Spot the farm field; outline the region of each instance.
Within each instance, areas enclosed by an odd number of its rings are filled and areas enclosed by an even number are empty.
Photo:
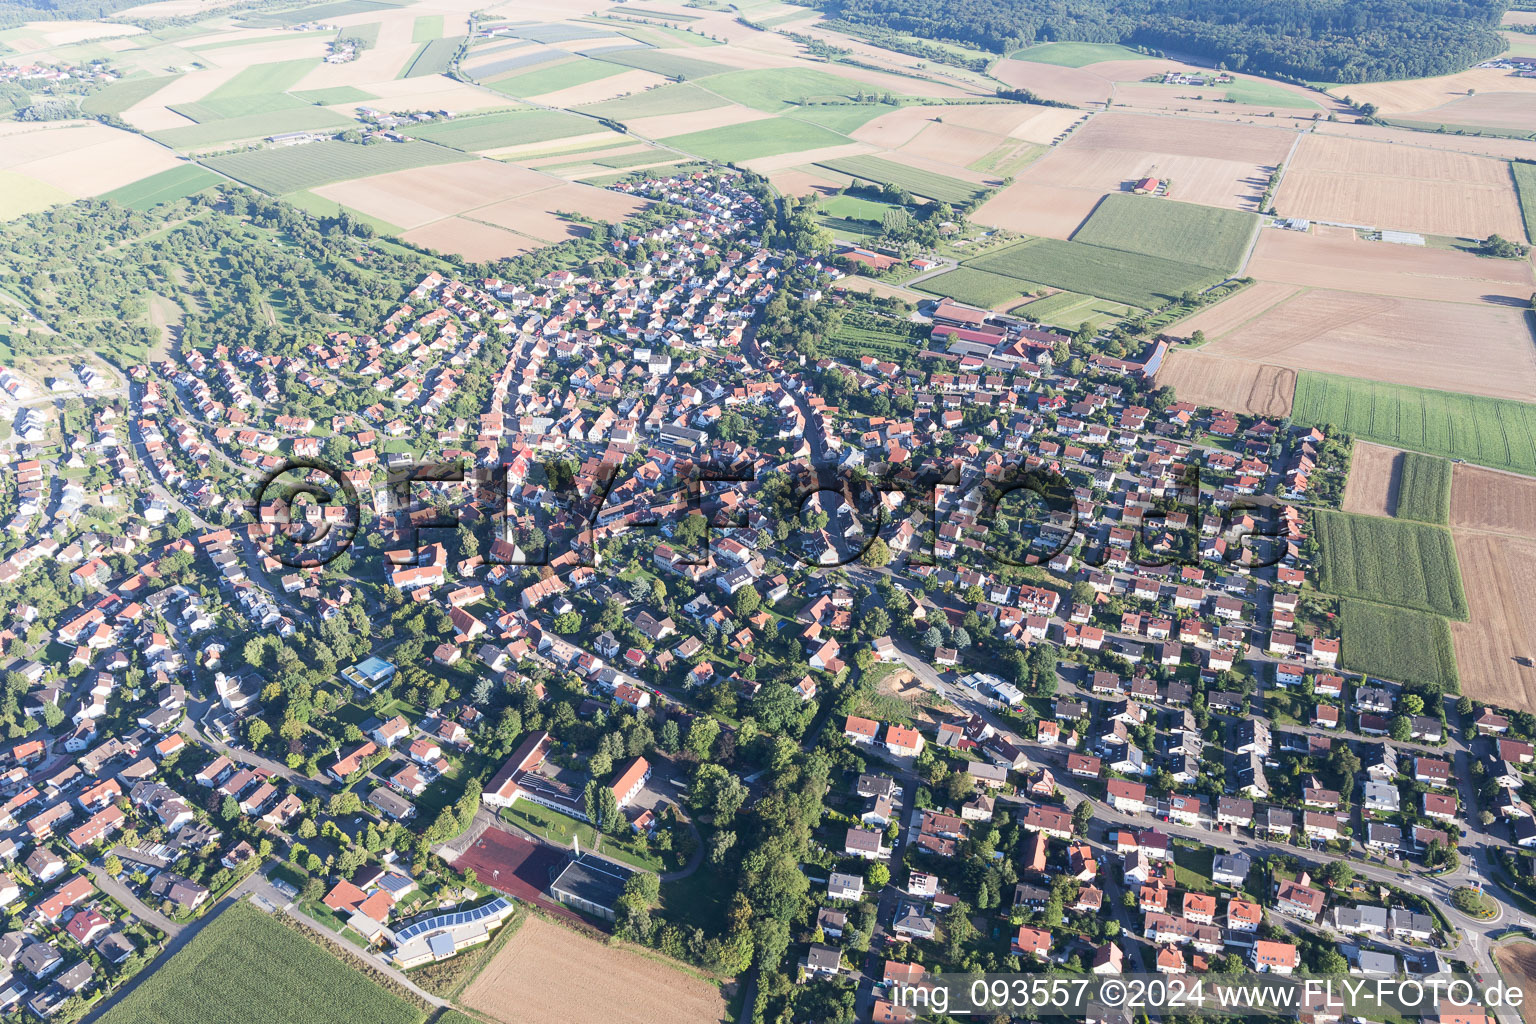
[[[463,43],[462,37],[452,37],[435,39],[424,44],[401,73],[400,77],[411,78],[442,74],[447,71],[455,54]]]
[[[1249,286],[1169,327],[1165,333],[1179,338],[1189,338],[1199,329],[1208,340],[1216,340],[1296,294],[1298,290],[1295,286],[1278,283],[1260,282]]]
[[[979,185],[877,156],[859,156],[820,161],[818,165],[843,174],[880,184],[894,184],[915,195],[941,202],[960,203],[968,201],[983,191]]]
[[[101,198],[108,199],[137,210],[146,210],[155,205],[194,194],[223,180],[220,175],[194,164],[182,164],[103,194]]]
[[[624,73],[622,68],[598,61],[576,58],[572,60],[548,64],[510,76],[484,82],[488,87],[511,96],[528,97],[559,91]]]
[[[295,108],[226,118],[201,124],[191,124],[149,132],[150,137],[174,149],[185,151],[208,148],[240,140],[254,139],[280,132],[315,130],[340,130],[356,125],[353,120],[321,107],[304,106]]]
[[[1375,228],[1385,228],[1452,236],[1481,238],[1496,233],[1516,238],[1524,227],[1506,162],[1440,150],[1391,145],[1319,135],[1304,135],[1275,198],[1275,208],[1283,215]]]
[[[1225,359],[1211,355],[1207,348],[1193,350],[1176,348],[1169,352],[1157,376],[1158,383],[1173,388],[1178,398],[1202,405],[1258,416],[1283,418],[1290,415],[1297,373],[1289,368],[1248,360]]]
[[[1144,59],[1145,55],[1127,47],[1115,44],[1076,42],[1054,42],[1035,45],[1011,52],[1008,56],[1013,59],[1061,66],[1078,68],[1106,61]]]
[[[1510,166],[1515,182],[1527,239],[1536,241],[1536,164],[1523,161],[1513,161]]]
[[[1357,440],[1352,447],[1349,472],[1341,506],[1342,511],[1354,514],[1382,516],[1393,515],[1401,485],[1403,451]]]
[[[1031,284],[1011,277],[987,272],[971,267],[962,266],[927,279],[911,286],[916,290],[939,296],[948,296],[963,303],[994,309],[1014,305],[1021,299],[1024,291],[1033,289]]]
[[[712,61],[689,56],[673,51],[638,45],[632,48],[614,49],[592,52],[592,58],[622,66],[651,72],[665,77],[686,81],[714,75],[733,70],[730,66]]]
[[[580,112],[624,122],[642,118],[697,112],[725,105],[726,101],[710,92],[690,84],[681,83],[664,86],[627,96],[581,107]]]
[[[362,1019],[374,1024],[417,1024],[426,1016],[417,1008],[375,985],[366,976],[247,902],[228,908],[167,962],[148,974],[140,985],[100,1019],[103,1024],[162,1024],[169,1019],[196,1024],[247,1024],[251,1020],[285,1021],[294,1024],[353,1024]]]
[[[1536,943],[1515,941],[1495,946],[1491,951],[1496,967],[1505,980],[1522,991],[1536,991]],[[1517,16],[1531,17],[1531,12],[1510,12],[1505,13],[1505,23],[1512,23]],[[1521,1019],[1525,1019],[1527,1014],[1522,1012]]]
[[[1476,698],[1504,707],[1536,712],[1536,668],[1517,659],[1536,659],[1536,540],[1455,530],[1456,548],[1464,576],[1468,581],[1469,621],[1450,624],[1461,671],[1463,691]]]
[[[828,338],[828,348],[831,353],[842,358],[856,360],[862,356],[869,356],[882,361],[899,361],[913,354],[926,343],[926,332],[923,326],[883,312],[870,306],[854,305],[847,311],[838,327]]]
[[[1020,179],[989,198],[970,218],[977,223],[1014,231],[1024,234],[1066,240],[1074,234],[1097,206],[1101,197],[1098,193],[1081,189],[1039,185]]]
[[[134,133],[92,122],[61,122],[41,127],[23,123],[0,136],[0,168],[40,183],[43,189],[17,184],[34,197],[47,193],[63,192],[66,199],[94,196],[178,165],[180,161],[161,147]]]
[[[327,140],[293,147],[255,150],[205,160],[207,166],[260,190],[277,195],[344,180],[369,177],[412,168],[472,159],[442,147],[416,142],[363,145]]]
[[[821,70],[801,68],[770,68],[734,71],[712,76],[706,84],[708,90],[737,103],[774,113],[797,107],[814,109],[808,105],[830,102],[851,103],[861,94],[868,96],[877,91],[865,83]],[[871,109],[878,113],[891,108],[872,104]]]
[[[1401,457],[1401,476],[1393,513],[1397,518],[1435,524],[1448,523],[1452,474],[1452,464],[1446,459],[1414,452],[1404,452]]]
[[[75,198],[67,192],[48,184],[8,170],[0,169],[0,221],[13,219],[44,209],[57,203],[68,202]]]
[[[847,138],[819,126],[791,118],[779,118],[770,132],[757,122],[727,126],[674,136],[661,140],[664,144],[697,156],[720,161],[738,162],[847,144]]]
[[[1350,98],[1358,103],[1374,103],[1382,114],[1419,116],[1432,109],[1469,95],[1469,88],[1479,95],[1507,93],[1530,95],[1536,92],[1536,82],[1516,77],[1503,70],[1474,68],[1456,74],[1427,78],[1355,84],[1346,87]]]
[[[459,998],[464,1006],[502,1024],[544,1024],[552,1019],[578,1024],[715,1024],[727,1014],[724,1001],[714,987],[655,960],[599,941],[536,917],[530,917]]]
[[[429,122],[405,130],[414,138],[469,152],[479,152],[528,143],[544,142],[602,131],[602,126],[594,120],[557,110],[530,109],[473,115],[446,121]]]
[[[967,260],[964,267],[1018,278],[1144,308],[1159,307],[1188,290],[1199,290],[1219,281],[1222,275],[1206,267],[1075,242],[1050,239],[1034,239]]]
[[[1353,230],[1315,226],[1312,233],[1283,230],[1263,230],[1245,273],[1262,281],[1409,298],[1431,297],[1439,301],[1507,305],[1528,297],[1535,287],[1530,261],[1485,258],[1452,249],[1412,246],[1362,240]]]
[[[1449,692],[1457,692],[1459,685],[1457,650],[1452,638],[1452,628],[1465,624],[1452,624],[1440,615],[1348,598],[1341,602],[1341,667],[1405,683],[1430,683],[1439,685]]]
[[[1084,322],[1096,328],[1107,322],[1124,318],[1134,312],[1133,307],[1069,291],[1060,291],[1046,297],[1036,299],[1014,309],[1013,313],[1044,324],[1075,330]]]
[[[82,100],[80,109],[87,114],[119,114],[144,101],[180,76],[149,76],[124,79],[113,83]]]
[[[1316,540],[1319,548],[1318,589],[1341,597],[1365,599],[1464,620],[1468,613],[1450,532],[1441,528],[1402,520],[1321,510],[1315,512]]]
[[[1361,439],[1536,476],[1536,404],[1399,385],[1305,371],[1298,376],[1293,418],[1303,425],[1327,425]]]
[[[1233,210],[1255,210],[1272,169],[1284,160],[1296,136],[1286,129],[1192,118],[1177,118],[1111,111],[1094,115],[1051,152],[1030,166],[1017,180],[1036,186],[1082,190],[1099,194],[1128,191],[1131,183],[1151,175],[1171,182],[1169,194],[1173,199]]]
[[[1513,475],[1464,463],[1453,466],[1449,520],[1453,528],[1495,533],[1536,540],[1536,479]]]
[[[1536,349],[1527,315],[1514,307],[1491,305],[1471,305],[1306,288],[1236,328],[1204,349],[1214,356],[1263,362],[1351,377],[1372,377],[1394,384],[1431,387],[1501,398],[1522,399],[1536,394]],[[1447,342],[1451,338],[1460,339],[1456,358],[1448,358]]]
[[[1238,268],[1258,227],[1258,218],[1253,214],[1186,203],[1172,203],[1145,196],[1111,194],[1106,197],[1072,237],[1073,241],[1199,265],[1229,274]]]

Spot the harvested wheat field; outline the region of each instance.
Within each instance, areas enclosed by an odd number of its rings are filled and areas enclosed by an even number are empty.
[[[1099,106],[1110,100],[1114,87],[1109,80],[1086,69],[1036,63],[1008,58],[997,61],[990,70],[991,75],[1007,85],[1028,90],[1043,98],[1070,103],[1079,106]]]
[[[1402,472],[1402,453],[1396,449],[1357,440],[1353,446],[1348,477],[1341,507],[1346,512],[1380,516],[1392,516],[1396,507]]]
[[[1341,93],[1358,103],[1374,103],[1382,114],[1401,116],[1428,110],[1469,94],[1469,89],[1478,93],[1522,92],[1536,96],[1536,79],[1521,78],[1507,70],[1474,68],[1456,74],[1437,77],[1350,85],[1337,87]]]
[[[560,181],[543,173],[490,160],[477,160],[467,162],[410,169],[328,185],[313,189],[316,193],[363,213],[407,229],[424,225],[439,219],[554,186]]]
[[[1201,350],[1213,356],[1273,364],[1407,385],[1522,400],[1536,393],[1536,346],[1524,312],[1514,308],[1386,297],[1317,289],[1304,291]]]
[[[1365,241],[1346,228],[1307,233],[1285,230],[1263,230],[1245,273],[1260,280],[1410,298],[1430,296],[1443,301],[1510,304],[1528,299],[1533,290],[1532,266],[1528,261],[1489,259],[1454,250]]]
[[[471,216],[475,219],[547,242],[556,242],[572,237],[584,237],[590,232],[586,226],[559,216],[555,211],[579,212],[598,219],[617,222],[629,217],[647,204],[616,193],[582,184],[570,183],[476,209]]]
[[[1178,399],[1238,413],[1275,418],[1289,417],[1295,390],[1295,370],[1250,360],[1228,359],[1211,355],[1207,349],[1173,349],[1168,355],[1156,378],[1159,385],[1172,386]]]
[[[1331,122],[1319,121],[1313,129],[1315,134],[1346,137],[1388,143],[1490,156],[1501,159],[1523,159],[1536,160],[1536,141],[1509,139],[1486,136],[1446,134],[1420,132],[1386,126],[1357,124],[1344,121]]]
[[[570,107],[601,102],[663,84],[669,81],[663,76],[642,70],[631,70],[594,81],[529,98],[532,102],[548,106]]]
[[[854,139],[893,150],[909,143],[940,119],[943,126],[954,126],[994,135],[994,146],[1008,136],[1047,145],[1064,130],[1083,116],[1081,111],[1012,103],[993,104],[931,106],[907,106],[875,118],[850,133]]]
[[[20,131],[6,136],[0,167],[47,183],[76,197],[94,196],[175,166],[181,163],[170,151],[148,139],[134,133],[94,123],[75,123],[39,131]]]
[[[716,988],[657,960],[608,945],[536,917],[530,917],[462,994],[462,1004],[503,1024],[546,1024],[552,1020],[575,1024],[714,1024],[725,1016],[725,1003]]]
[[[1171,181],[1173,198],[1232,209],[1255,209],[1273,167],[1285,159],[1296,136],[1286,129],[1194,119],[1180,119],[1112,112],[1095,116],[1053,151],[1031,166],[1019,179],[1034,185],[1082,189],[1100,193],[1124,190],[1137,179],[1151,175]]]
[[[1214,341],[1293,296],[1299,289],[1293,285],[1261,281],[1169,328],[1167,333],[1175,337],[1190,338],[1196,330],[1202,331],[1207,339]]]
[[[1447,151],[1383,145],[1354,139],[1309,135],[1302,139],[1274,202],[1284,215],[1372,228],[1387,228],[1463,237],[1483,237],[1495,233],[1514,238],[1523,237],[1523,224],[1510,172],[1505,162]]]
[[[1528,132],[1536,130],[1536,92],[1495,92],[1463,97],[1416,115],[1414,119],[1506,129]]]
[[[541,248],[546,242],[463,217],[449,217],[406,232],[401,237],[413,244],[426,248],[457,254],[469,260],[482,261],[509,257]]]
[[[969,217],[977,223],[1027,234],[1067,240],[1093,211],[1102,197],[1100,193],[1081,189],[1043,186],[1017,178],[1014,183],[997,193]]]
[[[1463,463],[1453,466],[1450,518],[1450,526],[1471,530],[1505,534],[1515,537],[1536,540],[1536,479]]]
[[[1516,941],[1493,947],[1492,954],[1497,968],[1505,980],[1523,992],[1536,992],[1536,945],[1528,941]],[[1531,1022],[1530,1004],[1521,1007],[1521,1019]],[[1506,21],[1520,12],[1506,12]]]
[[[813,194],[830,198],[853,181],[850,177],[820,168],[809,169],[798,167],[792,167],[767,173],[771,183],[785,195],[796,196]]]
[[[666,114],[623,121],[633,132],[643,137],[658,139],[771,118],[772,114],[735,104],[709,109],[673,114]]]
[[[1536,541],[1453,529],[1456,551],[1469,605],[1469,622],[1450,622],[1463,693],[1503,708],[1536,711]]]

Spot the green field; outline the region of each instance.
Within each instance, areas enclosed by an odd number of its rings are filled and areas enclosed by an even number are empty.
[[[1222,275],[1206,267],[1070,241],[1037,238],[968,260],[964,266],[1102,298],[1145,309],[1159,307],[1189,291],[1198,291],[1218,281]]]
[[[1010,57],[1021,60],[1067,67],[1080,67],[1107,61],[1146,59],[1147,55],[1117,44],[1074,42],[1054,42],[1034,45],[1011,53]]]
[[[1382,383],[1308,371],[1299,372],[1293,407],[1293,420],[1300,425],[1330,427],[1364,440],[1536,476],[1536,404]]]
[[[1358,600],[1346,600],[1341,603],[1341,667],[1402,682],[1435,684],[1447,691],[1458,690],[1459,681],[1451,633],[1447,619],[1437,615]]]
[[[323,89],[295,92],[291,94],[307,103],[323,105],[354,103],[364,103],[378,99],[375,95],[353,86],[338,86]]]
[[[1220,87],[1228,99],[1240,103],[1286,109],[1318,109],[1319,104],[1277,84],[1246,79],[1239,79],[1228,85]]]
[[[466,151],[480,151],[594,133],[606,130],[598,121],[563,111],[538,109],[527,109],[455,118],[449,121],[430,122],[406,129],[407,133],[415,138]]]
[[[233,118],[292,110],[306,105],[304,101],[286,93],[275,92],[265,94],[213,99],[171,106],[171,110],[199,124],[203,124]]]
[[[397,77],[404,78],[419,77],[446,73],[449,68],[456,53],[465,40],[463,36],[434,39],[424,43],[409,63]]]
[[[99,1019],[103,1024],[250,1024],[256,1020],[288,1024],[417,1024],[426,1017],[422,1011],[382,988],[326,950],[248,903],[238,903],[219,915],[169,961],[146,974],[142,983]]]
[[[969,201],[984,191],[983,187],[948,176],[904,165],[898,162],[874,156],[861,155],[818,162],[817,165],[857,178],[879,184],[893,184],[913,194],[941,202],[960,203]]]
[[[875,87],[824,71],[781,68],[733,71],[713,78],[708,84],[708,88],[734,102],[768,112],[777,112],[795,106],[825,102],[851,102],[861,93],[868,95],[878,92]]]
[[[592,59],[604,61],[623,66],[645,70],[668,77],[682,80],[695,79],[733,70],[728,66],[684,55],[676,52],[649,47],[636,47],[592,53]]]
[[[155,174],[106,193],[99,198],[113,201],[136,210],[146,210],[157,204],[192,195],[224,180],[221,176],[197,164],[187,163]]]
[[[991,308],[1021,297],[1026,290],[1032,290],[1033,285],[1016,279],[963,266],[911,285],[916,290],[939,296],[948,296],[962,303]]]
[[[255,65],[245,68],[206,95],[201,102],[240,98],[285,92],[296,85],[311,72],[315,70],[316,64],[313,59],[301,59]]]
[[[243,24],[260,27],[266,26],[291,25],[323,21],[359,13],[366,13],[389,9],[399,4],[383,0],[335,0],[268,15],[252,15],[239,19]]]
[[[482,84],[508,95],[522,97],[541,95],[603,79],[623,73],[617,66],[597,61],[578,58],[519,73]]]
[[[662,86],[620,98],[580,107],[581,112],[622,122],[646,117],[691,112],[719,107],[726,104],[725,100],[696,86],[684,84]]]
[[[1122,319],[1134,313],[1136,308],[1096,297],[1068,291],[1061,291],[1015,308],[1012,313],[1043,324],[1075,330],[1085,322],[1096,328],[1109,321]]]
[[[1446,459],[1414,452],[1408,452],[1403,455],[1402,474],[1394,514],[1398,518],[1438,524],[1448,523],[1449,517],[1452,475],[1452,464]]]
[[[430,42],[443,36],[444,20],[443,15],[427,15],[416,17],[413,24],[412,42],[420,44]]]
[[[830,354],[852,360],[867,355],[883,361],[899,361],[914,354],[926,344],[926,327],[862,303],[854,303],[844,314],[839,326],[829,335],[827,348]]]
[[[1194,264],[1229,274],[1238,269],[1260,223],[1255,214],[1128,194],[1112,194],[1105,196],[1091,214],[1072,236],[1072,241]]]
[[[590,162],[599,166],[620,169],[677,159],[677,155],[668,151],[656,149],[648,149],[644,151],[618,154],[594,159]]]
[[[871,120],[895,109],[889,105],[871,103],[867,104],[822,104],[793,109],[789,116],[823,126],[844,134],[850,134]]]
[[[882,223],[886,212],[903,208],[896,205],[849,195],[838,195],[820,201],[819,209],[827,215],[834,218],[871,221],[878,225]]]
[[[1512,161],[1511,168],[1516,184],[1527,236],[1528,239],[1536,240],[1536,163],[1521,161]]]
[[[257,138],[290,131],[341,129],[355,126],[356,122],[332,111],[312,106],[301,106],[294,109],[254,114],[151,132],[149,136],[175,149],[196,149],[239,140]]]
[[[1450,532],[1442,528],[1405,520],[1321,510],[1315,514],[1315,539],[1320,550],[1318,561],[1318,587],[1325,592],[1348,598],[1359,598],[1466,620],[1468,612]]]
[[[471,159],[447,149],[418,142],[365,145],[326,140],[297,146],[253,150],[206,159],[207,166],[269,194],[280,195],[347,179],[358,178],[429,165]]]
[[[141,102],[181,76],[179,75],[130,78],[111,83],[101,90],[85,98],[81,104],[81,110],[88,114],[119,114]]]
[[[760,121],[728,126],[680,135],[661,140],[666,144],[694,155],[724,162],[745,161],[762,157],[844,144],[847,139],[822,127],[791,118],[779,118],[769,130],[768,122]]]

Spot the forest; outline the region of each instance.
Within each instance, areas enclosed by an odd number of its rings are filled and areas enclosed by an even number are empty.
[[[1234,4],[1226,0],[1052,0],[953,0],[939,5],[928,0],[816,0],[829,16],[872,29],[885,29],[926,39],[957,42],[1004,54],[1036,43],[1058,41],[1117,43],[1207,61],[1233,70],[1294,80],[1349,83],[1451,74],[1503,51],[1507,45],[1495,30],[1507,5],[1506,0],[1282,0],[1256,4]]]
[[[141,0],[9,0],[0,6],[0,28],[11,28],[35,21],[70,20],[91,20],[110,17],[123,10],[137,5]]]

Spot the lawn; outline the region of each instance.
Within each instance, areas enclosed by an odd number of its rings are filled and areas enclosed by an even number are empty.
[[[455,55],[464,42],[464,37],[455,36],[431,40],[423,44],[411,61],[398,77],[403,78],[419,77],[447,73]]]
[[[1428,683],[1437,685],[1453,693],[1459,686],[1453,643],[1448,621],[1439,615],[1360,600],[1341,601],[1341,667],[1405,683]]]
[[[728,126],[675,136],[662,140],[665,144],[694,155],[723,162],[740,162],[757,158],[839,145],[847,142],[847,138],[819,126],[791,118],[779,118],[770,129],[767,122],[760,121]]]
[[[126,207],[142,211],[161,203],[192,195],[224,180],[221,176],[197,164],[187,163],[155,174],[103,194],[100,198],[112,200]]]
[[[850,176],[879,184],[894,184],[913,194],[941,202],[960,203],[967,202],[985,190],[981,186],[945,175],[908,166],[898,162],[875,156],[861,155],[818,162],[818,165]]]
[[[603,79],[623,73],[617,66],[582,58],[544,66],[496,80],[481,83],[507,95],[522,97],[541,95]]]
[[[177,79],[180,75],[130,78],[111,83],[101,90],[85,98],[81,104],[82,112],[89,114],[119,114],[136,105]]]
[[[1452,475],[1452,464],[1445,459],[1414,452],[1404,453],[1402,474],[1397,502],[1394,514],[1398,518],[1415,520],[1428,523],[1445,524],[1449,521]]]
[[[265,192],[275,195],[298,191],[337,181],[366,177],[422,166],[471,159],[446,148],[415,142],[366,145],[327,140],[302,145],[270,149],[250,150],[206,160],[207,166]]]
[[[822,200],[819,209],[828,216],[841,219],[870,221],[877,225],[882,224],[885,214],[889,211],[902,208],[897,205],[848,195],[839,195]]]
[[[320,107],[302,105],[292,109],[252,114],[151,132],[149,136],[172,148],[184,150],[208,147],[239,140],[259,138],[277,133],[295,131],[343,129],[356,126],[356,122],[339,114]]]
[[[695,79],[718,74],[732,70],[729,66],[684,55],[672,51],[643,46],[631,48],[616,49],[593,53],[590,58],[623,66],[645,70],[671,78],[682,80]]]
[[[1530,239],[1536,240],[1536,163],[1516,160],[1511,163],[1511,168],[1516,184],[1527,236]]]
[[[462,117],[447,121],[430,122],[406,129],[407,133],[419,139],[456,149],[474,152],[593,133],[606,130],[598,121],[563,111],[553,110],[529,109]]]
[[[725,100],[697,86],[686,84],[674,84],[651,89],[625,97],[579,107],[580,112],[621,121],[626,121],[647,117],[691,112],[715,108],[725,105]]]
[[[1320,510],[1315,514],[1315,538],[1320,549],[1318,587],[1325,592],[1348,598],[1361,598],[1466,620],[1468,612],[1450,532],[1442,528],[1404,520]]]
[[[583,850],[599,849],[598,835],[591,825],[529,801],[519,800],[501,811],[503,819],[562,847],[569,848],[573,835],[579,838]],[[641,848],[635,837],[606,835],[601,838],[600,854],[643,869],[658,872],[677,870],[680,866],[674,853],[668,853],[665,858],[653,850]]]
[[[1008,54],[1014,59],[1074,68],[1107,61],[1147,59],[1147,55],[1117,44],[1088,43],[1084,42],[1054,42],[1034,45]]]
[[[1222,275],[1207,267],[1071,241],[1037,238],[967,260],[965,267],[1090,295],[1146,309],[1161,307],[1187,291],[1198,291],[1218,281]]]
[[[1014,278],[1000,275],[969,267],[961,267],[911,285],[916,290],[939,296],[947,296],[962,303],[991,308],[1021,297],[1026,290],[1032,290],[1032,285]]]
[[[421,1010],[380,987],[323,948],[244,901],[225,910],[167,962],[147,974],[143,982],[99,1020],[103,1024],[248,1024],[252,1021],[280,1021],[290,1024],[418,1024],[425,1016]]]
[[[1256,214],[1134,195],[1112,194],[1104,197],[1089,217],[1072,236],[1073,241],[1198,265],[1225,273],[1237,270],[1260,223]]]
[[[1173,847],[1175,883],[1181,888],[1201,893],[1213,891],[1214,885],[1212,878],[1214,850],[1208,847],[1193,848],[1175,843]]]
[[[838,103],[851,102],[861,95],[868,96],[877,92],[874,86],[816,69],[769,69],[733,71],[713,78],[708,84],[709,89],[737,103],[769,112],[778,112],[790,107],[833,101]]]
[[[1319,109],[1319,104],[1277,84],[1246,79],[1239,79],[1224,87],[1227,98],[1238,103],[1290,109]]]
[[[1327,433],[1344,432],[1363,440],[1536,476],[1536,404],[1390,384],[1302,370],[1298,375],[1292,415],[1296,424],[1325,427]]]

